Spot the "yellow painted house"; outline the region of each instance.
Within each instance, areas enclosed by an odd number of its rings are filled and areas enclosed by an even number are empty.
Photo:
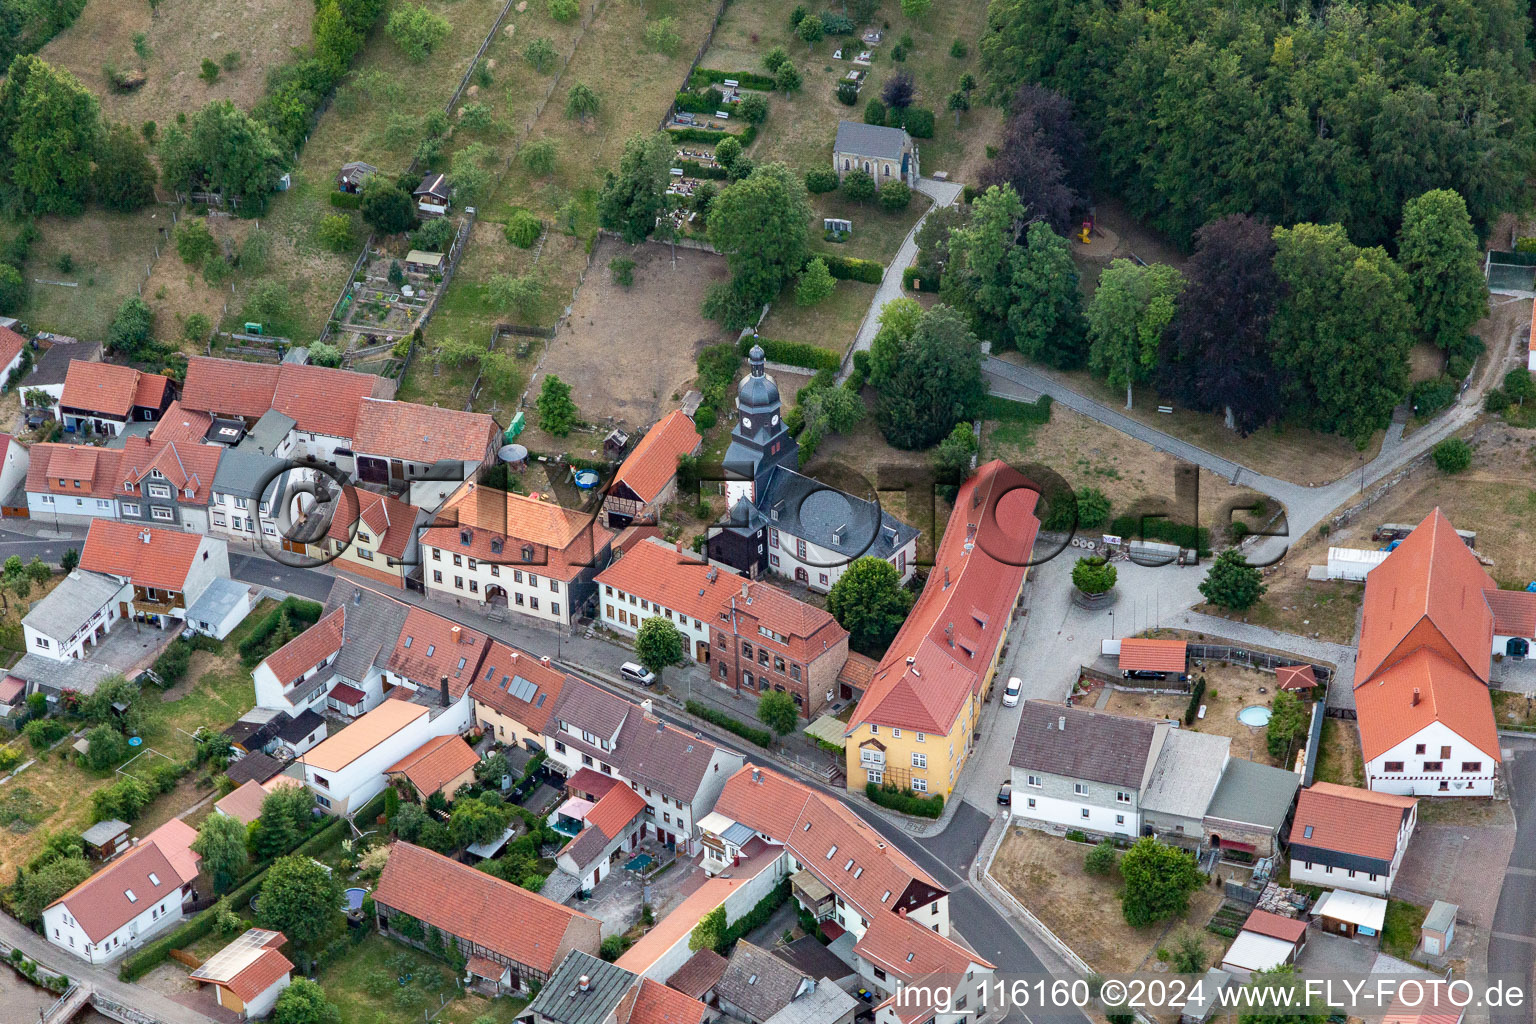
[[[1017,471],[998,460],[982,466],[960,489],[924,590],[875,672],[844,733],[847,785],[856,790],[871,782],[928,795],[950,795],[971,750],[979,718],[1003,652],[1007,631],[1017,616],[1029,557],[1039,525],[1034,513],[1037,493]]]

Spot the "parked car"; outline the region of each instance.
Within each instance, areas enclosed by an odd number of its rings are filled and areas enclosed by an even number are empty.
[[[1022,683],[1019,677],[1011,677],[1006,685],[1002,701],[1003,707],[1015,707],[1020,703],[1022,687]]]
[[[1127,670],[1122,672],[1122,677],[1128,679],[1151,680],[1165,680],[1169,673],[1156,671],[1142,670]]]
[[[1012,785],[1010,780],[1006,780],[1002,783],[997,796],[997,801],[999,805],[1007,806],[1011,805],[1011,795]]]
[[[620,675],[627,681],[633,682],[643,686],[652,686],[656,680],[656,675],[635,662],[625,662],[620,669]]]

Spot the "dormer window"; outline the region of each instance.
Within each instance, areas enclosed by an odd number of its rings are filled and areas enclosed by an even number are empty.
[[[460,532],[460,540],[462,545],[469,546],[472,541],[472,532],[467,529],[462,529]]]
[[[503,541],[500,537],[490,539],[490,549],[493,554],[501,554],[503,547]]]
[[[534,545],[525,543],[522,547],[522,560],[525,562],[532,562],[534,557]]]

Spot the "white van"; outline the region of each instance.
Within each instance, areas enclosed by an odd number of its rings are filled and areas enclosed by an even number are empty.
[[[656,680],[655,674],[647,670],[642,666],[633,662],[625,662],[620,669],[620,675],[627,681],[644,686],[652,686]]]

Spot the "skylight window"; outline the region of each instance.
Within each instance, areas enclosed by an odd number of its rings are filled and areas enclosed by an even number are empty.
[[[404,641],[403,647],[407,649],[411,647],[413,641],[413,637],[407,636]]]
[[[1311,839],[1313,835],[1313,825],[1307,825],[1304,829],[1304,838]]]
[[[427,649],[426,656],[429,658],[433,657],[435,650],[435,644],[429,644]]]
[[[150,872],[148,875],[150,882],[157,887],[161,884],[157,876],[154,872]]]
[[[125,890],[126,897],[130,903],[136,903],[137,897],[133,890],[129,889]]]
[[[826,855],[826,859],[830,861],[833,857],[837,851],[837,845],[831,846]]]
[[[854,862],[851,857],[844,865],[844,870],[847,871],[851,869]]]
[[[891,895],[891,890],[886,890],[883,894],[881,898],[881,903],[883,904],[888,901]]]

